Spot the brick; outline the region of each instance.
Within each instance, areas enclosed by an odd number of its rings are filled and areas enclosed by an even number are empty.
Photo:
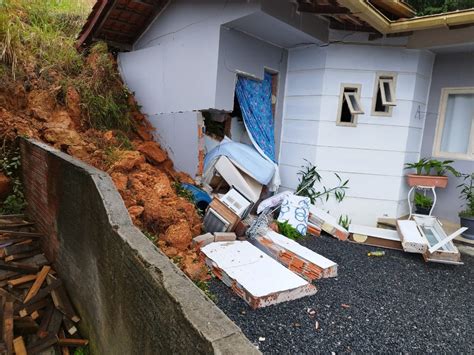
[[[213,242],[214,242],[214,237],[211,233],[207,233],[193,238],[192,242],[192,246],[198,248],[204,247],[205,246]]]
[[[233,232],[218,232],[214,233],[215,240],[214,240],[215,242],[230,241],[235,241],[237,238],[236,234]]]

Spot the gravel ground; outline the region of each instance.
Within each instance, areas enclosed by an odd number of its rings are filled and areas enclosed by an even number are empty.
[[[211,281],[210,289],[217,297],[217,305],[240,327],[247,337],[265,353],[366,352],[401,352],[474,353],[474,313],[471,308],[474,297],[474,258],[463,255],[464,266],[425,263],[421,255],[385,250],[385,256],[377,258],[367,256],[367,252],[375,248],[344,242],[326,236],[302,241],[303,245],[339,263],[338,278],[316,281],[318,293],[313,296],[253,311],[228,288],[218,280]]]

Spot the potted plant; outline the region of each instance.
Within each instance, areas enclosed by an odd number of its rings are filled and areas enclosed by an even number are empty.
[[[460,223],[462,227],[466,227],[469,229],[462,234],[466,239],[474,240],[474,173],[469,174],[462,174],[463,179],[463,183],[457,186],[457,187],[461,189],[460,194],[460,198],[464,201],[464,205],[466,209],[459,213],[460,219]]]
[[[429,215],[431,209],[433,205],[433,199],[421,193],[416,192],[414,197],[415,211],[418,214]]]
[[[416,174],[407,174],[407,182],[410,187],[417,186],[434,187],[445,188],[448,182],[448,178],[446,174],[449,172],[456,176],[461,175],[451,166],[452,160],[438,161],[440,160],[423,158],[418,161],[419,162],[405,164],[405,169],[416,169]]]

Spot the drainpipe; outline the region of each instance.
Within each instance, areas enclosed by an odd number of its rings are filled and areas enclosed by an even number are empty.
[[[444,28],[462,25],[474,24],[474,10],[472,9],[459,11],[437,15],[424,16],[401,20],[391,21],[374,7],[371,3],[366,0],[338,0],[339,5],[347,8],[356,16],[368,23],[378,31],[383,34],[397,33],[438,28]]]

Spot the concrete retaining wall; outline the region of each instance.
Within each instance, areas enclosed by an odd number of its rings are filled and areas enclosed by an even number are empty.
[[[237,326],[232,322],[165,256],[133,225],[121,198],[108,175],[46,145],[35,141],[23,140],[21,145],[26,196],[28,201],[28,213],[39,223],[39,227],[48,237],[44,242],[48,257],[52,259],[59,275],[63,279],[82,320],[80,324],[83,334],[90,339],[92,353],[99,354],[211,353],[257,353],[256,349],[245,337]]]

